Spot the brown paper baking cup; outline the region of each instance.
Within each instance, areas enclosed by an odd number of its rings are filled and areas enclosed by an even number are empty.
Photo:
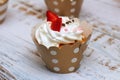
[[[48,9],[57,14],[60,16],[64,16],[75,17],[79,17],[79,14],[82,6],[83,0],[45,0],[45,4],[46,3]]]
[[[7,8],[8,4],[8,0],[0,0],[0,24],[3,23],[4,19],[5,20]]]
[[[42,59],[46,65],[46,66],[50,71],[58,73],[68,73],[76,71],[79,67],[80,66],[80,62],[82,58],[82,55],[85,50],[87,46],[86,42],[90,39],[91,33],[91,31],[89,35],[88,34],[84,36],[88,37],[87,38],[85,43],[84,44],[80,42],[79,41],[74,43],[75,44],[67,44],[60,47],[54,47],[46,48],[45,46],[38,43],[35,37],[35,32],[37,28],[37,26],[33,28],[32,35],[33,40],[36,45],[39,52],[42,58]],[[87,28],[85,31],[88,30]]]

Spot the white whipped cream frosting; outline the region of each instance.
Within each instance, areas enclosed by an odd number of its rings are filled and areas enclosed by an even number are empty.
[[[48,48],[54,46],[58,47],[60,45],[58,44],[63,44],[74,43],[76,39],[77,40],[82,40],[83,36],[83,34],[82,36],[83,31],[81,27],[82,25],[80,23],[79,19],[75,18],[71,19],[67,17],[62,17],[62,23],[66,25],[62,26],[60,32],[56,31],[53,31],[50,26],[51,26],[51,22],[45,20],[42,24],[36,26],[38,26],[38,27],[35,32],[35,37],[39,44],[41,44],[47,47]],[[69,21],[69,25],[68,23]]]

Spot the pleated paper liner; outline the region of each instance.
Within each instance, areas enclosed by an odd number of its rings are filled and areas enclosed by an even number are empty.
[[[7,8],[8,4],[8,0],[0,0],[0,24],[4,22],[6,15]]]
[[[75,17],[79,17],[79,14],[82,6],[83,0],[45,0],[45,2],[47,6],[48,10],[50,10],[55,13],[59,15],[60,16],[64,16]]]
[[[86,43],[90,38],[92,31],[89,27],[86,27],[87,25],[88,24],[84,22],[81,24],[85,24],[86,26],[83,28],[85,32],[84,34],[86,38],[85,43],[81,43],[80,41],[74,42],[76,43],[63,45],[60,47],[52,47],[48,48],[43,45],[39,44],[36,39],[35,36],[35,32],[38,27],[39,26],[34,27],[32,32],[32,36],[33,40],[36,45],[39,52],[42,58],[42,59],[46,65],[46,66],[50,71],[58,73],[68,73],[76,71],[79,67],[80,66],[80,62],[82,58],[83,53],[85,50],[87,46],[87,43]]]

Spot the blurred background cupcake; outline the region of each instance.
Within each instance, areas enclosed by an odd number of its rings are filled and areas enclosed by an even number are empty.
[[[61,16],[65,16],[74,17],[79,17],[79,15],[83,1],[84,0],[45,0],[45,2],[47,6],[48,9],[57,14]]]
[[[1,24],[4,20],[6,16],[7,6],[8,6],[7,2],[8,4],[8,0],[0,0],[0,22]]]

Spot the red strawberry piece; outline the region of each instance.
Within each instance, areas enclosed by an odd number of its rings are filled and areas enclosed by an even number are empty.
[[[60,31],[62,24],[62,18],[58,18],[56,21],[52,22],[51,28],[52,30],[60,32]]]
[[[54,13],[50,11],[47,11],[46,15],[47,17],[47,21],[51,21],[52,22],[51,27],[52,30],[57,31],[59,32],[61,28],[62,24],[62,18],[60,18]]]
[[[47,15],[47,21],[49,21],[53,22],[57,20],[58,18],[58,16],[54,13],[50,11],[47,11],[46,17]]]

